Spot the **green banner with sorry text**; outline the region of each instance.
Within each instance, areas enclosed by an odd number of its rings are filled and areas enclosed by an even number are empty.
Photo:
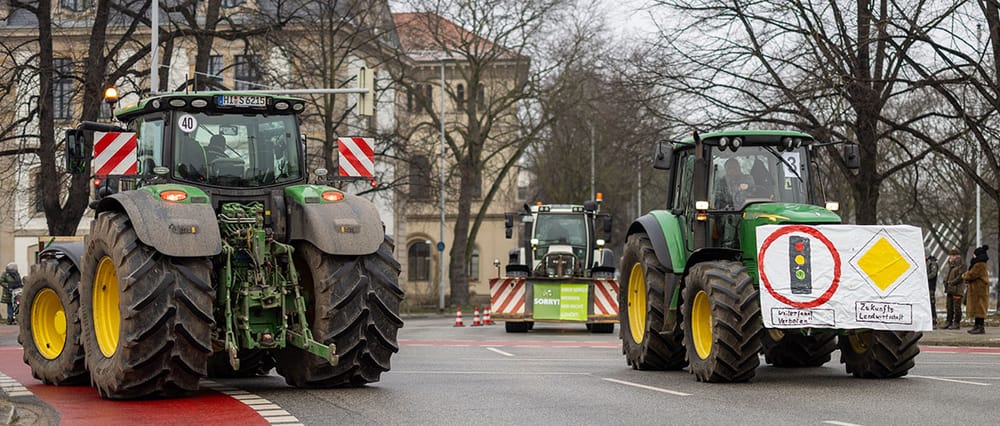
[[[533,303],[534,311],[533,318],[538,320],[587,321],[588,284],[582,284],[534,283],[534,298]]]

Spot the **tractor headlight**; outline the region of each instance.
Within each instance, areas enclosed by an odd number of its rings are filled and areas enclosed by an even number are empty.
[[[698,210],[708,210],[709,208],[709,202],[707,201],[696,201],[695,204],[695,209]]]
[[[721,137],[719,140],[719,145],[721,148],[725,148],[728,146],[729,142],[729,141],[728,137]]]
[[[739,137],[735,137],[732,141],[731,146],[731,150],[735,152],[737,149],[741,147],[742,143],[742,139]]]
[[[825,204],[825,208],[830,211],[835,212],[839,210],[839,202],[833,201],[827,201]]]

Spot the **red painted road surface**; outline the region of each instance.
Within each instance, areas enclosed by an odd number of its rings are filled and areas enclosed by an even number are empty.
[[[129,401],[112,401],[101,399],[94,388],[87,386],[58,387],[45,385],[32,377],[29,367],[22,361],[22,349],[18,347],[0,347],[0,371],[17,380],[36,396],[61,414],[61,424],[86,425],[117,425],[136,424],[149,425],[216,424],[268,425],[266,421],[252,409],[235,399],[214,391],[202,390],[189,397],[157,400]]]

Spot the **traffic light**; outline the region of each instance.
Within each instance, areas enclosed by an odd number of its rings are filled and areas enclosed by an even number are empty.
[[[812,290],[811,276],[810,239],[794,235],[789,237],[789,255],[790,269],[791,291],[794,294],[811,294]]]

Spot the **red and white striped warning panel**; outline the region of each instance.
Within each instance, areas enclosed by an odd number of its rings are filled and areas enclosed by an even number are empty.
[[[493,315],[504,314],[524,314],[525,300],[526,278],[508,278],[506,279],[490,279],[490,289],[492,312]]]
[[[596,279],[594,283],[594,315],[618,315],[619,311],[618,299],[619,287],[617,281],[613,279]]]
[[[137,141],[136,134],[132,132],[95,132],[93,164],[94,175],[104,177],[110,175],[128,175],[137,173]]]
[[[338,138],[339,162],[339,176],[368,177],[373,177],[373,140],[370,138],[362,138],[355,137],[351,138]]]

